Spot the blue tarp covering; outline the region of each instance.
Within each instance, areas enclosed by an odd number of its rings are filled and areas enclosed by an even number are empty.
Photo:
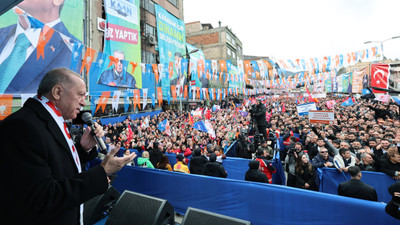
[[[377,192],[378,197],[378,201],[388,202],[391,200],[391,196],[388,192],[388,187],[396,181],[384,173],[374,172],[362,171],[362,176],[361,180],[366,183],[374,187]],[[347,177],[348,181],[350,178],[350,174],[346,173],[341,174],[337,169],[331,168],[324,168],[321,170],[322,174],[322,181],[320,185],[320,191],[327,193],[337,194],[337,189],[340,183],[346,181],[343,174]]]
[[[105,118],[100,118],[101,123],[105,125],[107,125],[111,123],[112,125],[116,123],[123,122],[129,115],[130,117],[130,118],[134,120],[135,119],[148,116],[152,117],[155,115],[159,115],[157,114],[161,113],[161,110],[159,110],[157,111],[150,112],[135,114],[131,114],[124,116],[117,117]]]
[[[310,191],[278,185],[263,184],[237,180],[217,178],[198,175],[190,175],[181,173],[136,167],[124,167],[118,174],[113,186],[122,193],[125,189],[168,200],[175,209],[175,211],[183,214],[189,206],[233,217],[251,221],[253,225],[270,224],[313,224],[317,225],[330,224],[397,224],[398,221],[386,214],[384,210],[385,204]]]

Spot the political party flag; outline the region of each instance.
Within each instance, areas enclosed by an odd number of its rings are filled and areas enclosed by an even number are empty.
[[[400,97],[391,96],[394,101],[399,105],[400,105]]]
[[[130,103],[129,99],[131,92],[132,91],[128,90],[122,93],[124,101],[124,109],[125,113],[126,113],[129,107]]]
[[[140,89],[134,89],[134,101],[133,99],[134,104],[133,108],[136,109],[136,105],[138,106],[139,110],[141,109],[140,100]]]
[[[353,98],[347,98],[347,100],[346,100],[340,105],[345,106],[350,106],[354,105],[354,103],[352,99]]]
[[[98,103],[95,111],[96,113],[97,111],[100,107],[102,108],[102,112],[104,112],[106,106],[109,98],[111,94],[111,91],[103,91],[101,95],[99,101],[98,99]]]
[[[203,121],[196,122],[193,126],[193,128],[201,131],[209,133],[211,136],[211,137],[215,138],[215,132],[211,124],[208,120],[201,120]]]
[[[0,120],[2,120],[6,118],[6,117],[12,113],[12,105],[13,95],[11,94],[3,94],[5,95],[0,95]]]
[[[329,100],[331,101],[327,101],[326,104],[327,108],[329,109],[333,109],[335,104],[336,104],[336,101],[334,100]]]
[[[143,94],[143,109],[146,107],[147,103],[147,99],[148,89],[147,88],[143,88],[142,90]]]
[[[362,95],[366,95],[371,93],[372,92],[368,89],[362,89]]]
[[[191,112],[192,116],[195,117],[201,117],[202,116],[202,112],[201,108],[199,108]]]
[[[165,120],[159,123],[158,126],[157,126],[160,131],[163,132],[165,131],[166,134],[170,136],[171,134],[169,123],[167,119],[165,119]]]
[[[388,103],[390,99],[390,95],[386,94],[387,95],[382,95],[376,98],[376,100],[380,101],[384,103]]]
[[[220,106],[218,105],[213,105],[212,110],[213,112],[218,111],[220,110]]]
[[[112,101],[112,109],[116,111],[118,111],[119,100],[121,93],[121,91],[117,90],[115,92],[114,90],[114,95]]]

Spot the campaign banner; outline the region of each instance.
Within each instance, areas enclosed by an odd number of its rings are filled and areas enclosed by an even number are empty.
[[[160,63],[164,64],[167,63],[168,65],[168,76],[164,76],[159,84],[162,89],[164,99],[172,95],[170,90],[171,85],[176,86],[174,87],[181,85],[185,79],[185,75],[182,73],[181,62],[183,58],[186,54],[186,48],[185,25],[184,21],[178,19],[163,8],[157,4],[155,4],[156,17],[157,25],[157,31],[159,51]]]
[[[353,73],[352,72],[348,72],[350,73],[343,74],[342,77],[342,92],[349,93],[353,92],[352,91],[352,90]]]
[[[361,69],[355,70],[353,72],[353,85],[352,92],[355,93],[361,93],[361,91],[369,86],[368,71],[368,67],[366,67]]]
[[[300,117],[301,116],[308,115],[310,110],[317,110],[317,108],[314,102],[313,103],[309,103],[298,105],[296,106],[297,110],[297,111]]]
[[[206,62],[204,54],[203,51],[190,44],[186,43],[187,51],[190,52],[194,51],[194,50],[198,49],[198,51],[190,54],[188,57],[190,58],[190,66],[191,82],[192,86],[203,88],[210,88],[210,79],[211,67],[210,62]]]
[[[97,84],[104,85],[115,87],[136,88],[142,88],[142,75],[140,67],[141,59],[141,53],[140,26],[139,17],[140,13],[139,0],[105,0],[104,5],[106,13],[106,23],[104,39],[104,53],[106,56],[102,67],[98,74],[90,74],[93,76],[97,76]],[[109,88],[109,90],[113,90],[116,88]]]
[[[389,73],[388,84],[388,88],[389,90],[400,91],[400,64],[389,64]]]
[[[342,88],[343,84],[342,80],[343,76],[343,75],[340,75],[336,77],[336,84],[337,84],[336,88],[337,92],[343,92],[343,86]]]
[[[0,94],[7,93],[13,94],[36,93],[39,83],[46,73],[52,69],[59,67],[66,67],[70,69],[73,43],[82,41],[83,33],[83,1],[77,0],[68,0],[62,5],[55,4],[51,1],[47,1],[40,3],[34,3],[31,1],[23,1],[15,7],[11,9],[0,17]]]
[[[310,110],[309,113],[309,120],[311,124],[328,124],[332,125],[334,122],[334,112],[332,111],[324,111],[314,110]]]

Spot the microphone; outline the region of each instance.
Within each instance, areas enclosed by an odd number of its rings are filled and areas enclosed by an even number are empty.
[[[86,112],[82,114],[82,119],[87,125],[91,127],[92,131],[92,133],[95,129],[94,124],[92,119],[92,115],[88,112]],[[103,140],[103,139],[100,138],[93,133],[93,135],[96,141],[99,148],[99,152],[103,154],[107,154],[107,149],[105,144]]]

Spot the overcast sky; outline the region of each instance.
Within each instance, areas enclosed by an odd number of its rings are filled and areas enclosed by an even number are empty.
[[[400,0],[249,0],[245,1],[233,0],[184,0],[184,17],[185,23],[197,21],[204,23],[211,23],[214,27],[218,27],[218,21],[222,21],[222,26],[228,26],[237,36],[243,44],[243,51],[245,55],[271,56],[277,59],[290,59],[316,57],[331,56],[369,48],[373,46],[380,46],[380,44],[362,44],[367,41],[382,41],[395,36],[400,36]],[[384,55],[389,58],[400,58],[400,38],[384,42]]]

